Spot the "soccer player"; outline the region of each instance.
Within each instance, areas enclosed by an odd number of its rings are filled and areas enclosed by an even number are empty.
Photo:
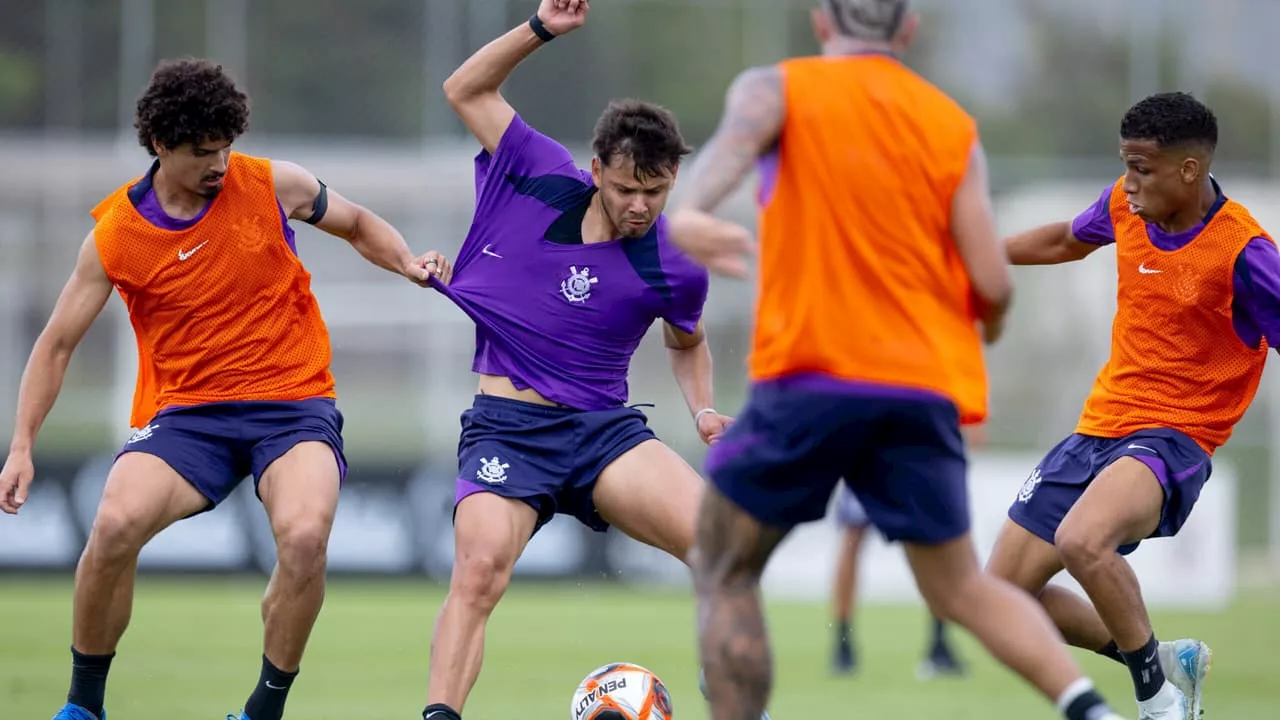
[[[109,474],[92,529],[75,573],[71,692],[54,720],[102,720],[107,673],[130,618],[138,556],[143,546],[164,527],[217,506],[250,473],[277,540],[277,560],[262,606],[265,634],[260,676],[239,720],[279,720],[323,599],[327,544],[345,465],[328,334],[288,221],[304,221],[347,241],[371,262],[425,286],[428,275],[396,230],[376,215],[331,191],[299,165],[235,153],[230,147],[249,125],[249,100],[219,66],[201,59],[161,62],[136,105],[138,141],[155,159],[147,173],[114,191],[92,210],[96,225],[81,245],[76,265],[34,347],[21,382],[11,450],[0,474],[0,509],[15,514],[25,504],[34,474],[32,452],[41,425],[55,402],[72,353],[115,289],[127,307],[139,347],[139,375],[130,422],[136,432],[124,445]]]
[[[480,49],[457,69],[443,86],[449,102],[483,148],[475,162],[477,197],[473,223],[454,264],[452,282],[434,284],[477,323],[473,371],[479,375],[477,397],[461,419],[454,526],[455,556],[448,596],[440,610],[433,639],[424,719],[458,720],[481,669],[486,622],[508,586],[514,566],[533,534],[557,513],[571,515],[597,532],[612,526],[683,561],[693,539],[695,517],[705,483],[683,459],[656,438],[642,412],[628,405],[628,364],[651,325],[661,319],[673,371],[703,441],[715,442],[729,421],[712,409],[712,359],[701,321],[709,274],[669,243],[662,211],[687,148],[673,116],[664,109],[637,101],[611,102],[595,125],[591,171],[579,170],[564,146],[531,128],[499,93],[500,86],[528,54],[584,24],[590,7],[579,0],[543,0],[533,17]]]
[[[719,129],[696,160],[670,223],[671,237],[694,257],[725,274],[743,275],[751,245],[747,229],[710,214],[760,161],[761,254],[756,323],[749,369],[752,385],[747,406],[707,456],[710,486],[700,509],[693,560],[703,661],[715,720],[753,719],[766,704],[772,684],[771,658],[759,593],[760,577],[773,550],[795,525],[822,519],[835,485],[844,477],[885,539],[903,542],[918,584],[933,613],[968,628],[994,655],[1040,690],[1071,720],[1115,717],[1070,656],[1047,616],[1023,591],[981,571],[970,532],[962,425],[985,419],[987,390],[981,342],[999,338],[1012,292],[1008,268],[994,229],[984,157],[974,122],[958,105],[899,61],[920,20],[901,0],[827,0],[812,15],[823,55],[747,70],[732,83]]]
[[[1122,662],[1131,670],[1142,719],[1198,718],[1211,651],[1202,641],[1188,640],[1157,642],[1134,573],[1124,558],[1144,539],[1178,534],[1211,472],[1213,452],[1226,442],[1258,390],[1269,342],[1280,340],[1280,254],[1271,238],[1243,206],[1229,199],[1209,172],[1219,132],[1212,110],[1185,93],[1151,95],[1128,109],[1120,124],[1120,154],[1126,173],[1073,221],[1054,223],[1011,237],[1006,246],[1011,263],[1022,265],[1055,264],[1083,259],[1104,245],[1114,245],[1119,281],[1110,358],[1098,375],[1074,432],[1046,454],[1015,497],[987,567],[1038,596],[1069,642]],[[1065,567],[1083,587],[1093,604],[1047,581]]]

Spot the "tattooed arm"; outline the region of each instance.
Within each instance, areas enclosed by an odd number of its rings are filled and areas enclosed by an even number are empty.
[[[756,67],[742,72],[732,84],[727,94],[724,112],[716,132],[699,154],[690,171],[681,179],[682,191],[670,218],[669,229],[671,239],[691,257],[715,272],[736,277],[744,277],[748,271],[744,256],[753,249],[749,232],[741,226],[714,218],[710,215],[745,179],[760,156],[768,152],[777,143],[783,124],[785,112],[781,71],[776,67]]]
[[[714,135],[699,154],[687,177],[682,179],[685,186],[678,208],[710,213],[742,183],[754,166],[756,160],[771,149],[777,142],[784,118],[784,107],[781,71],[776,67],[756,67],[742,72],[732,84],[727,94],[724,113]]]

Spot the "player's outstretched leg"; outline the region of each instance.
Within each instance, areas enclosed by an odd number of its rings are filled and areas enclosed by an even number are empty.
[[[1012,520],[1007,520],[1002,528],[988,562],[987,571],[1020,587],[1038,598],[1068,644],[1097,653],[1122,665],[1126,662],[1110,632],[1092,604],[1069,589],[1045,583],[1064,568],[1056,547]],[[1198,703],[1211,658],[1211,652],[1205,643],[1192,639],[1159,642],[1158,660],[1165,677],[1194,702]]]
[[[1186,693],[1168,681],[1161,663],[1160,644],[1155,637],[1135,573],[1117,549],[1152,535],[1159,529],[1166,502],[1165,490],[1149,465],[1133,457],[1121,457],[1098,474],[1059,524],[1054,543],[1064,566],[1086,591],[1130,671],[1143,720],[1177,720],[1198,715],[1203,674],[1208,668],[1207,647],[1201,664],[1200,645],[1187,651],[1188,659],[1198,664],[1193,672],[1183,674],[1193,681]]]
[[[623,453],[605,467],[592,488],[591,503],[603,519],[632,538],[666,552],[689,565],[701,501],[706,490],[706,483],[682,457],[659,440],[651,438],[641,442]],[[704,672],[700,672],[699,685],[704,697],[708,697]],[[769,714],[762,710],[758,717],[769,720]]]
[[[269,465],[262,474],[257,488],[276,539],[277,560],[262,603],[264,627],[264,647],[259,678],[245,705],[240,720],[281,720],[289,691],[297,675],[307,642],[323,604],[327,563],[327,546],[339,498],[340,472],[334,449],[322,441],[305,441],[295,445]]]
[[[752,720],[762,715],[768,702],[772,685],[772,661],[760,596],[760,580],[769,557],[786,534],[785,530],[762,525],[713,488],[708,488],[701,505],[692,564],[697,601],[700,657],[706,674],[706,688],[713,720]]]
[[[103,705],[108,671],[118,643],[130,620],[138,556],[143,546],[162,529],[207,507],[210,502],[159,457],[132,451],[121,456],[111,469],[88,541],[77,566],[74,593],[72,658],[72,677],[66,705],[54,716],[56,720],[105,720]]]
[[[456,507],[454,522],[455,555],[449,591],[438,615],[431,647],[427,704],[423,714],[424,720],[460,720],[464,705],[481,669],[487,620],[507,588],[514,566],[534,532],[538,518],[537,512],[525,502],[479,491],[462,499]]]
[[[1097,720],[1116,717],[1081,672],[1047,616],[1032,598],[1017,588],[980,570],[971,536],[967,533],[957,538],[937,544],[906,544],[907,556],[922,594],[935,614],[942,619],[956,622],[970,630],[996,658],[1040,690],[1068,720]]]
[[[864,521],[858,524],[842,522],[843,528],[833,581],[832,597],[835,634],[832,668],[836,674],[850,674],[856,671],[857,665],[856,645],[854,641],[852,626],[857,597],[858,571],[858,562],[867,527]]]

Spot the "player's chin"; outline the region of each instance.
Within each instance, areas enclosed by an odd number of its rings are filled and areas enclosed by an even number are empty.
[[[636,223],[628,222],[623,224],[620,230],[620,236],[624,238],[638,238],[643,237],[649,232],[652,227],[652,223]]]

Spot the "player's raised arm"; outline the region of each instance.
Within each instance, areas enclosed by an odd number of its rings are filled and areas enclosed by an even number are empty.
[[[369,261],[387,270],[401,275],[420,285],[426,286],[431,273],[415,261],[415,256],[400,233],[384,219],[366,208],[347,199],[328,188],[311,173],[297,164],[285,161],[272,160],[272,169],[277,196],[288,219],[306,222],[332,235],[346,240]]]
[[[108,300],[113,287],[105,272],[91,231],[82,244],[74,271],[62,290],[46,326],[35,342],[20,383],[14,430],[8,458],[0,475],[0,510],[15,514],[25,502],[33,474],[31,455],[38,432],[57,399],[71,355]]]
[[[543,0],[531,19],[489,43],[467,59],[444,83],[443,90],[453,110],[486,150],[493,154],[516,112],[500,93],[500,87],[520,63],[537,49],[555,37],[569,32],[584,24],[589,8],[588,0]]]
[[[976,295],[981,302],[980,312],[988,342],[993,342],[1001,333],[1005,316],[1012,298],[1013,287],[1006,257],[997,235],[990,196],[985,153],[980,143],[975,143],[971,152],[969,164],[952,201],[952,234]]]

